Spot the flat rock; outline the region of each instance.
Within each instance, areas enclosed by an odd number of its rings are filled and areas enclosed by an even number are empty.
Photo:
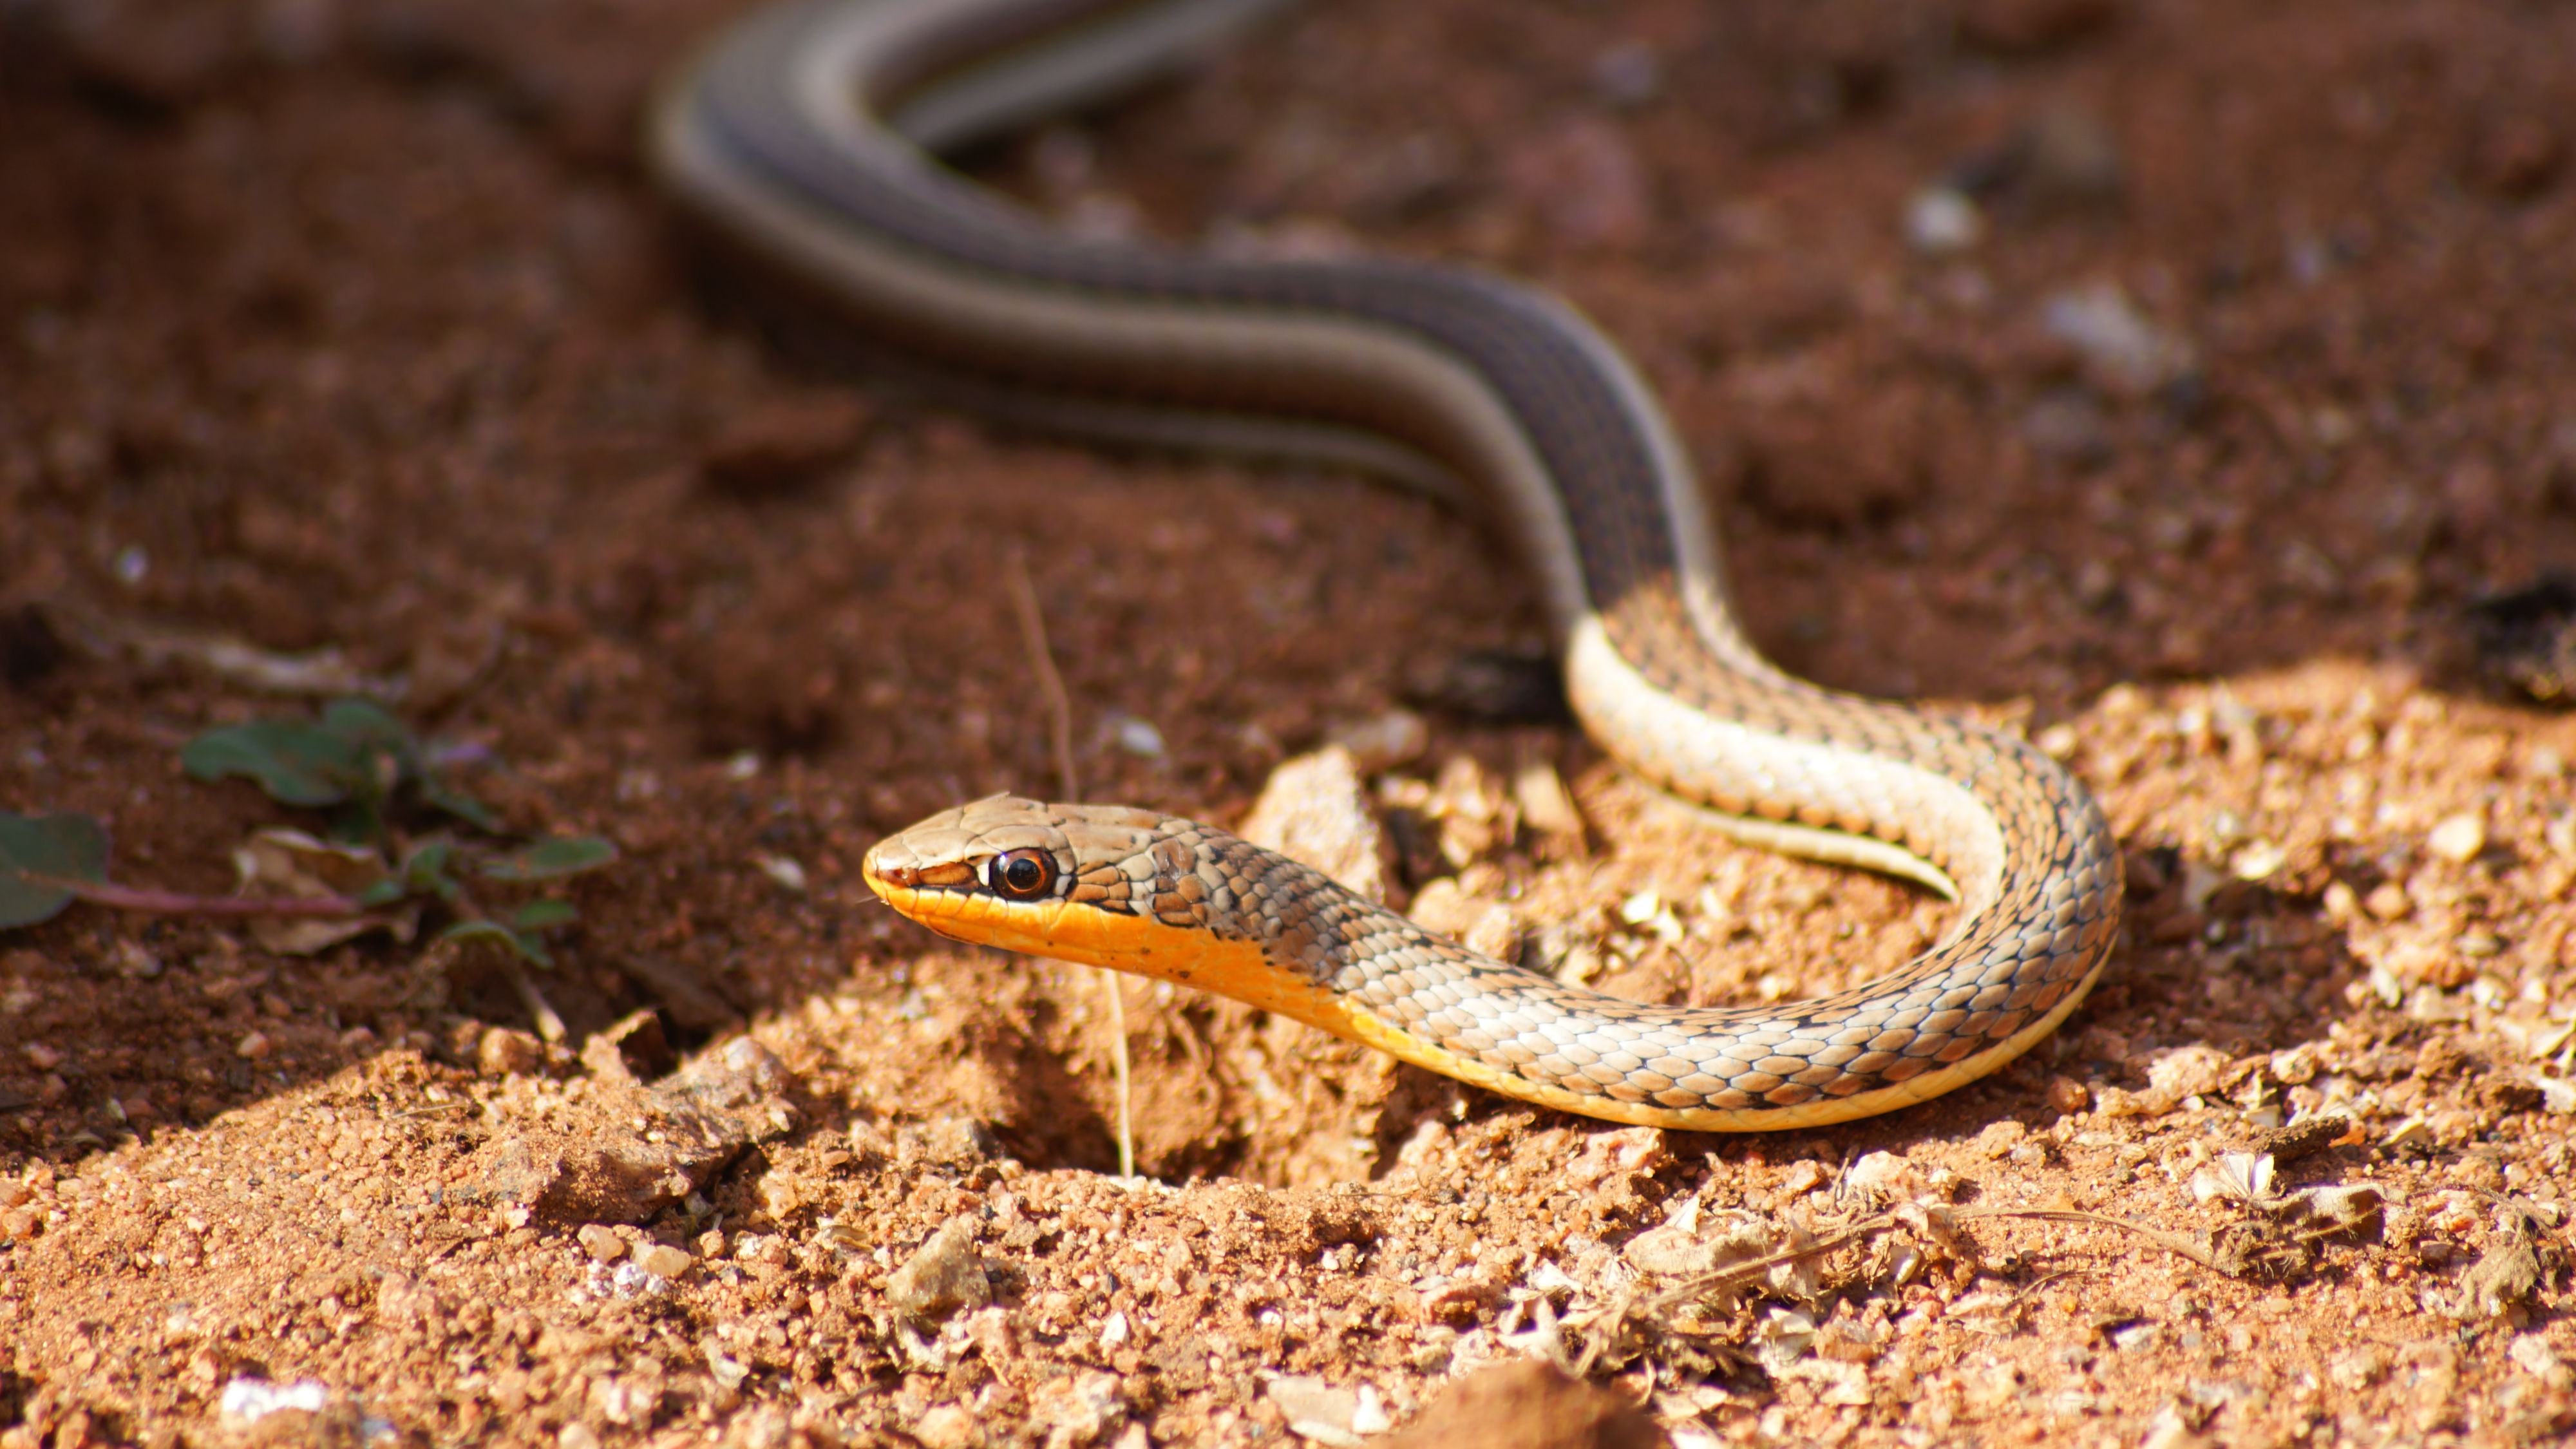
[[[1570,1378],[1553,1365],[1527,1360],[1492,1366],[1462,1380],[1407,1425],[1382,1442],[1389,1449],[1661,1449],[1669,1440],[1654,1422],[1615,1394]]]
[[[1392,849],[1368,804],[1365,788],[1351,751],[1334,744],[1317,752],[1288,760],[1274,769],[1262,793],[1237,832],[1243,839],[1311,865],[1368,900],[1385,901]]]

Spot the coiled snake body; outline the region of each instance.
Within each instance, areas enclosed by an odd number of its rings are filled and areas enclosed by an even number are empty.
[[[1396,473],[1463,479],[1506,526],[1540,576],[1576,714],[1595,739],[1640,777],[1711,810],[1729,833],[1767,847],[1911,877],[1960,901],[1956,922],[1933,948],[1886,978],[1831,996],[1757,1009],[1681,1009],[1615,999],[1470,953],[1338,888],[1314,871],[1196,823],[1131,809],[992,798],[935,816],[872,849],[864,877],[894,908],[949,936],[1164,977],[1246,999],[1498,1092],[1595,1117],[1697,1130],[1766,1130],[1845,1120],[1920,1101],[2002,1067],[2057,1025],[2096,980],[2116,935],[2122,879],[2115,839],[2090,794],[2043,753],[1983,728],[1826,690],[1787,676],[1759,657],[1729,615],[1697,484],[1663,413],[1612,344],[1557,298],[1473,271],[1384,261],[1241,262],[1065,239],[936,167],[921,148],[953,143],[1108,90],[1213,42],[1271,0],[1204,0],[1104,13],[1097,0],[824,0],[761,12],[726,37],[662,99],[652,139],[663,183],[694,219],[835,322],[1021,416],[1108,432],[1321,453]]]

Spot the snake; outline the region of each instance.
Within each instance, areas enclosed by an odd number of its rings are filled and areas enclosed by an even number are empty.
[[[1932,946],[1878,980],[1810,999],[1734,1007],[1642,1004],[1467,950],[1298,862],[1205,824],[1148,809],[995,796],[949,809],[873,845],[861,864],[865,885],[898,912],[946,938],[1143,975],[1231,996],[1510,1098],[1609,1121],[1716,1133],[1814,1127],[1914,1105],[1999,1070],[2051,1033],[2093,988],[2117,939],[2124,881],[2115,834],[2092,794],[2056,759],[2013,734],[1801,681],[1762,657],[1729,605],[1708,504],[1675,428],[1628,358],[1575,307],[1548,292],[1464,265],[1388,258],[1235,255],[1071,234],[944,167],[934,156],[1192,65],[1272,9],[1271,0],[801,0],[756,12],[719,36],[659,93],[647,127],[656,178],[693,236],[778,319],[1015,420],[1121,437],[1322,457],[1455,492],[1510,540],[1536,577],[1573,715],[1619,765],[1749,844],[1918,882],[1957,904]]]

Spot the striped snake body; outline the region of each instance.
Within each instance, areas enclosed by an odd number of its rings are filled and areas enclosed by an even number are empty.
[[[880,897],[943,934],[1182,981],[1240,997],[1511,1096],[1604,1118],[1698,1130],[1764,1130],[1847,1120],[1925,1099],[2004,1066],[2065,1018],[2096,979],[2117,933],[2122,875],[2114,836],[2091,795],[2043,753],[1980,727],[1826,690],[1789,677],[1760,658],[1729,613],[1697,482],[1665,416],[1624,358],[1590,323],[1555,297],[1474,271],[1386,261],[1233,261],[1065,239],[932,164],[921,148],[975,137],[1194,54],[1272,0],[1203,0],[1105,13],[1094,0],[819,0],[755,14],[664,94],[652,140],[665,188],[714,237],[855,330],[1025,416],[1103,431],[1317,452],[1405,476],[1464,480],[1537,569],[1577,717],[1622,764],[1754,844],[1907,876],[1961,902],[1945,937],[1894,974],[1849,991],[1777,1007],[1710,1009],[1643,1006],[1465,952],[1291,862],[1206,826],[1138,810],[993,798],[944,813],[876,846],[862,869]]]

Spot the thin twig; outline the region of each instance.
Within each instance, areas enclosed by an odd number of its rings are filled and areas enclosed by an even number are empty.
[[[1819,1236],[1802,1245],[1699,1274],[1645,1301],[1649,1311],[1660,1312],[1717,1291],[1767,1276],[1773,1269],[1812,1257],[1834,1252],[1897,1226],[1899,1219],[1893,1213],[1878,1215]]]
[[[1974,1209],[1961,1212],[1961,1218],[2008,1218],[2120,1229],[2136,1235],[2156,1246],[2201,1265],[2231,1276],[2243,1276],[2215,1254],[2192,1239],[2119,1218],[2072,1209]]]
[[[1042,608],[1035,592],[1023,549],[1015,543],[1005,552],[1015,608],[1031,664],[1047,706],[1059,781],[1066,801],[1077,799],[1080,792],[1072,745],[1071,708],[1069,697],[1053,658],[1045,627]]]
[[[1071,802],[1081,795],[1073,750],[1070,701],[1048,642],[1042,609],[1036,594],[1023,548],[1014,542],[1005,552],[1015,608],[1032,667],[1047,705],[1062,798]],[[1132,1084],[1122,989],[1115,971],[1095,970],[1107,1004],[1117,1103],[1117,1142],[1120,1176],[1132,1178],[1135,1174],[1131,1116]]]
[[[112,908],[160,914],[234,918],[311,917],[330,918],[364,915],[370,908],[354,898],[344,896],[282,897],[203,896],[85,880],[21,873],[18,878],[40,888],[63,890],[87,902]]]
[[[514,952],[503,951],[500,955],[505,976],[534,1022],[539,1037],[548,1044],[560,1044],[569,1038],[568,1026],[538,989],[526,971],[523,963]]]

